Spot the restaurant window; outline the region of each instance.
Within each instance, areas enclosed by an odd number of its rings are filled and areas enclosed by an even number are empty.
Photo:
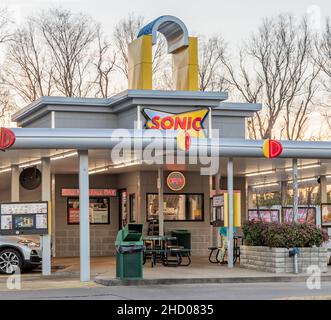
[[[89,202],[89,212],[90,224],[110,224],[110,198],[94,198],[90,197]],[[67,214],[68,224],[72,225],[79,224],[79,198],[68,198],[67,203]]]
[[[164,203],[163,207],[164,211],[164,221],[204,221],[203,206],[203,194],[164,194],[163,197]],[[147,194],[147,220],[149,221],[154,219],[158,219],[159,213],[158,207],[159,203],[158,194]]]

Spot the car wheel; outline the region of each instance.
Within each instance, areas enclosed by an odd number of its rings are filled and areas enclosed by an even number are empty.
[[[0,273],[5,274],[13,274],[17,268],[18,267],[20,271],[21,270],[23,265],[23,260],[20,253],[17,250],[13,249],[5,249],[1,251],[0,252]]]

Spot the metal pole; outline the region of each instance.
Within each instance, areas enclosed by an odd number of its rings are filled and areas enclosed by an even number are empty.
[[[320,198],[321,203],[327,203],[327,180],[325,175],[321,176],[320,177]]]
[[[164,186],[163,179],[163,168],[159,167],[161,168],[158,168],[158,187],[159,211],[159,234],[160,236],[164,236],[164,209],[163,188],[163,184]]]
[[[293,221],[296,223],[298,220],[298,161],[297,159],[293,159],[293,217],[294,217]]]
[[[287,192],[288,186],[288,182],[286,181],[281,181],[281,204],[283,207],[287,206],[288,196]]]
[[[42,201],[47,201],[47,202],[51,201],[51,166],[49,158],[42,158],[42,185],[41,187]],[[42,275],[47,276],[51,275],[51,234],[41,235],[42,253]]]
[[[294,256],[294,273],[297,274],[299,273],[298,268],[298,255],[297,252]]]
[[[219,170],[215,177],[215,187],[216,193],[218,196],[221,192],[221,168],[219,168]]]
[[[233,268],[233,249],[234,245],[233,232],[233,162],[232,158],[229,158],[228,161],[227,169],[228,199],[228,215],[229,215],[228,219],[229,223],[228,228],[228,268]]]
[[[80,191],[79,200],[79,208],[80,230],[80,279],[82,282],[86,282],[90,281],[90,234],[89,211],[89,184],[88,161],[88,150],[79,150],[79,193]]]
[[[248,186],[247,189],[247,209],[253,209],[254,207],[253,194],[253,190],[251,186]]]
[[[220,247],[221,245],[221,238],[219,232],[219,227],[215,227],[214,225],[211,225],[211,242],[213,247]],[[220,165],[217,174],[214,176],[215,180],[215,189],[216,195],[220,195],[221,193],[221,168]],[[210,176],[210,195],[213,188],[212,189],[213,182],[213,176]],[[210,215],[210,219],[212,218],[213,212],[213,211],[217,209],[212,207],[214,206],[211,206],[210,211],[211,209]],[[216,213],[215,211],[215,217],[213,218],[216,218]]]
[[[19,178],[19,166],[17,165],[12,165],[11,168],[11,202],[19,202],[19,191],[20,187]]]

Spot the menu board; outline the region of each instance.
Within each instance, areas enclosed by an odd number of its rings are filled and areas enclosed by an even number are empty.
[[[224,206],[224,195],[216,195],[218,196],[214,196],[212,199],[212,203],[214,207],[220,207]]]
[[[107,224],[111,223],[109,218],[110,214],[109,198],[90,198],[89,203],[89,219],[91,224]],[[79,224],[79,198],[68,198],[67,206],[68,214],[68,224]]]
[[[0,212],[1,216],[0,227],[0,235],[21,235],[38,234],[42,235],[44,234],[48,234],[48,202],[38,202],[24,203],[21,202],[17,203],[4,203],[0,204]]]
[[[321,207],[321,218],[322,226],[325,227],[331,227],[331,204],[322,204]]]
[[[299,207],[298,209],[298,213],[297,222],[300,223],[307,223],[315,225],[316,223],[316,208],[314,207]],[[293,223],[294,218],[294,214],[293,207],[283,207],[282,210],[282,222],[287,223]]]
[[[248,220],[251,221],[260,221],[268,223],[273,222],[280,222],[280,219],[279,210],[275,209],[249,209],[248,212]]]

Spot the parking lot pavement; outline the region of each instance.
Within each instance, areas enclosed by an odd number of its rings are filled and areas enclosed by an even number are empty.
[[[65,288],[57,289],[31,290],[15,290],[3,292],[0,291],[0,299],[4,300],[11,299],[57,300],[59,299],[72,300],[172,300],[177,300],[179,304],[183,300],[209,300],[212,304],[212,300],[244,300],[248,299],[255,300],[286,299],[286,300],[299,299],[316,299],[331,300],[331,282],[324,282],[320,290],[309,290],[304,283],[252,283],[230,284],[169,285],[165,286],[142,286],[136,287],[132,286],[128,287],[123,286],[113,287],[91,286],[69,287],[75,285],[75,282],[68,282]]]
[[[0,275],[0,295],[3,296],[5,292],[11,292],[17,290],[11,290],[12,287],[17,287],[14,285],[19,283],[20,290],[27,291],[32,291],[56,289],[78,288],[82,288],[103,287],[97,284],[93,281],[89,282],[80,282],[79,277],[75,276],[68,275],[64,275],[45,277],[41,277],[40,273],[32,272],[30,273],[24,274],[17,276],[12,276]]]

